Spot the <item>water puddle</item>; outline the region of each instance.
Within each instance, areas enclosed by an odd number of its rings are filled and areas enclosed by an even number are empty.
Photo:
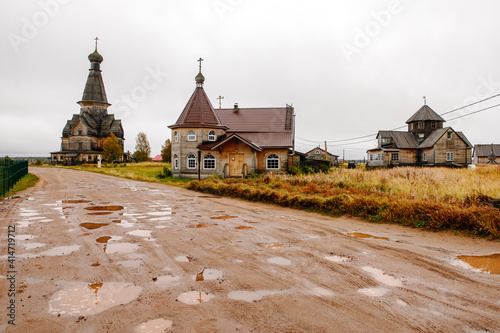
[[[248,229],[252,229],[254,227],[246,226],[239,226],[237,227],[234,228],[240,230]]]
[[[62,290],[54,294],[49,302],[49,313],[54,315],[71,316],[90,316],[107,310],[115,306],[130,303],[138,297],[142,290],[140,286],[134,286],[130,283],[114,282],[106,282],[102,283],[95,283],[91,284],[81,283],[74,283],[73,286]]]
[[[105,226],[109,225],[109,223],[97,223],[88,222],[84,223],[81,223],[80,226],[89,230],[97,229],[102,227]]]
[[[71,245],[69,246],[61,246],[53,248],[43,252],[39,254],[42,256],[58,256],[67,255],[72,253],[80,249],[81,245]]]
[[[37,212],[23,212],[25,213],[20,213],[19,216],[24,217],[31,217],[36,216],[41,214]]]
[[[96,242],[100,243],[104,243],[107,244],[108,242],[112,237],[110,236],[103,236],[98,238],[97,237]]]
[[[466,263],[472,267],[481,271],[482,272],[486,272],[492,274],[500,274],[500,253],[493,254],[484,256],[459,256],[456,258]]]
[[[378,239],[385,240],[389,241],[389,238],[385,237],[380,237],[367,234],[355,232],[351,233],[349,233],[346,235],[351,236],[358,238],[362,238],[367,239],[367,238]]]
[[[382,270],[375,268],[367,266],[363,266],[362,270],[371,274],[373,278],[374,278],[378,281],[388,286],[401,287],[402,285],[402,281],[394,277],[383,272]]]
[[[78,236],[88,236],[91,234],[87,232],[88,233],[83,233]]]
[[[180,277],[176,276],[166,275],[162,276],[159,276],[155,278],[153,278],[154,283],[160,287],[164,288],[172,286],[172,285],[180,280]]]
[[[100,265],[100,263],[98,262],[94,262],[96,263],[93,263],[89,266],[94,267],[99,267]]]
[[[184,255],[182,256],[178,256],[174,258],[175,261],[180,262],[190,262],[194,261],[194,258],[192,256]]]
[[[185,304],[191,305],[195,305],[210,301],[211,299],[215,297],[215,295],[197,291],[192,291],[190,292],[182,293],[182,294],[178,296],[177,300]]]
[[[209,218],[214,219],[222,219],[224,220],[233,218],[237,218],[237,216],[231,216],[226,215],[222,216],[214,216]]]
[[[153,216],[167,216],[172,214],[171,211],[158,211],[154,212],[150,212],[146,214],[148,215]]]
[[[46,217],[38,216],[36,217],[29,217],[25,220],[32,221],[37,221],[41,220],[46,219]]]
[[[149,221],[165,221],[170,220],[173,218],[170,216],[164,216],[160,217],[150,218]]]
[[[146,322],[141,324],[134,329],[135,333],[155,333],[164,332],[172,326],[172,321],[161,318],[157,318],[159,319],[150,320]]]
[[[329,256],[325,256],[324,258],[330,261],[337,263],[348,262],[352,261],[352,257],[345,257],[336,255],[333,255]]]
[[[127,232],[127,234],[134,236],[147,238],[150,237],[151,237],[152,231],[148,230],[135,230],[133,231]]]
[[[19,221],[18,220],[17,225],[20,228],[24,228],[28,227],[35,222],[29,222],[23,221],[25,222]]]
[[[217,226],[219,224],[199,224],[195,225],[191,225],[187,227],[189,228],[204,228],[213,226]]]
[[[364,289],[359,289],[358,292],[366,296],[374,297],[378,297],[383,296],[388,292],[388,289],[382,288],[362,288]]]
[[[268,258],[267,261],[269,263],[280,265],[284,265],[287,266],[291,264],[291,261],[288,259],[281,257],[270,257],[272,258]]]
[[[126,268],[139,268],[141,265],[141,260],[128,260],[124,261],[119,261],[116,263]]]
[[[113,223],[120,223],[123,221],[119,220],[112,220]]]
[[[281,291],[262,290],[260,291],[246,291],[242,290],[240,291],[233,291],[228,294],[228,296],[230,299],[248,302],[255,302],[260,301],[263,297],[272,295],[282,293]]]
[[[197,274],[192,278],[196,281],[211,281],[222,280],[223,276],[223,274],[220,270],[214,269],[204,269],[199,273]]]
[[[271,244],[273,245],[268,245],[267,248],[270,249],[277,249],[282,248],[285,246],[282,244]]]
[[[139,249],[139,245],[132,243],[112,243],[107,245],[106,252],[108,254],[112,254],[116,253],[125,254],[134,252]]]
[[[46,245],[45,243],[33,242],[35,243],[31,243],[21,244],[26,248],[24,249],[29,250],[42,247]]]
[[[314,295],[322,297],[330,297],[335,295],[333,292],[325,288],[320,287],[316,287],[311,290]]]
[[[70,204],[85,203],[89,203],[92,201],[88,200],[62,200],[62,203],[65,204]]]
[[[91,206],[85,207],[86,210],[97,211],[115,211],[122,210],[125,208],[122,206],[114,205],[111,205],[107,206]]]

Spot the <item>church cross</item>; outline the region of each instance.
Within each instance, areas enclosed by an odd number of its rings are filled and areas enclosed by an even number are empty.
[[[95,39],[95,47],[97,51],[97,43],[99,39],[97,36]]]
[[[199,62],[199,71],[201,72],[202,61],[203,61],[205,60],[200,57],[197,61]]]
[[[424,105],[428,105],[426,103],[426,96],[423,96],[424,101]]]
[[[221,109],[221,100],[225,98],[224,97],[219,95],[219,97],[217,98],[219,101],[219,109]]]

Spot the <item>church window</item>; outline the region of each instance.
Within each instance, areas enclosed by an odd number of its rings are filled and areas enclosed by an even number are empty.
[[[188,141],[196,141],[196,135],[194,131],[190,131],[188,134]]]
[[[178,136],[178,132],[176,131],[174,131],[174,142],[178,142],[179,140]]]
[[[279,157],[275,154],[271,154],[267,157],[266,162],[266,169],[271,170],[275,170],[279,169],[279,166],[280,162]]]
[[[428,153],[423,153],[423,161],[426,162],[428,161]]]
[[[454,161],[454,153],[452,152],[447,152],[446,155],[446,161],[450,162]]]
[[[195,169],[196,167],[196,158],[194,154],[189,154],[187,157],[187,165],[188,169]]]
[[[174,169],[178,169],[179,167],[179,162],[177,154],[174,154]]]
[[[424,127],[424,122],[418,122],[418,129],[423,129]]]
[[[210,131],[208,135],[208,140],[211,141],[215,141],[216,139],[215,133],[214,131]]]
[[[215,157],[213,155],[209,154],[204,157],[204,161],[203,168],[206,169],[210,170],[214,170],[216,165]]]

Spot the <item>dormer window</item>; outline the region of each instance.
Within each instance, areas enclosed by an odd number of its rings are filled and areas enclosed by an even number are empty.
[[[196,133],[194,131],[190,131],[188,134],[188,141],[196,141]]]
[[[388,137],[384,137],[381,139],[381,143],[384,144],[389,144],[391,141],[392,140]]]
[[[214,131],[210,131],[208,134],[208,140],[211,141],[216,141],[216,136]]]

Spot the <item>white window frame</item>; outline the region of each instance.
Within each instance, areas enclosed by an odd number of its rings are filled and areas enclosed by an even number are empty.
[[[203,161],[203,169],[206,170],[215,170],[216,168],[216,161],[215,157],[212,154],[208,154],[204,156]],[[207,167],[207,162],[213,162],[213,167]]]
[[[428,153],[426,152],[424,153],[423,154],[423,161],[426,162],[428,161]]]
[[[279,170],[280,168],[280,159],[278,155],[276,154],[271,154],[267,156],[266,161],[266,169],[269,170]],[[277,167],[270,167],[270,162],[275,163],[277,160]]]
[[[187,156],[187,168],[190,169],[196,169],[197,163],[196,159],[196,155],[192,153]],[[194,164],[191,164],[191,162],[194,162]]]
[[[211,130],[213,131],[209,131],[208,136],[208,141],[216,141],[216,136],[215,131]]]
[[[446,152],[446,161],[449,162],[453,162],[454,160],[454,152]]]
[[[176,169],[176,171],[179,167],[179,160],[177,154],[174,154],[174,169]]]
[[[179,140],[178,131],[174,131],[174,142],[178,142]]]
[[[399,153],[391,153],[391,161],[399,161]]]
[[[188,134],[187,140],[190,141],[196,141],[196,135],[195,131],[189,131]]]

